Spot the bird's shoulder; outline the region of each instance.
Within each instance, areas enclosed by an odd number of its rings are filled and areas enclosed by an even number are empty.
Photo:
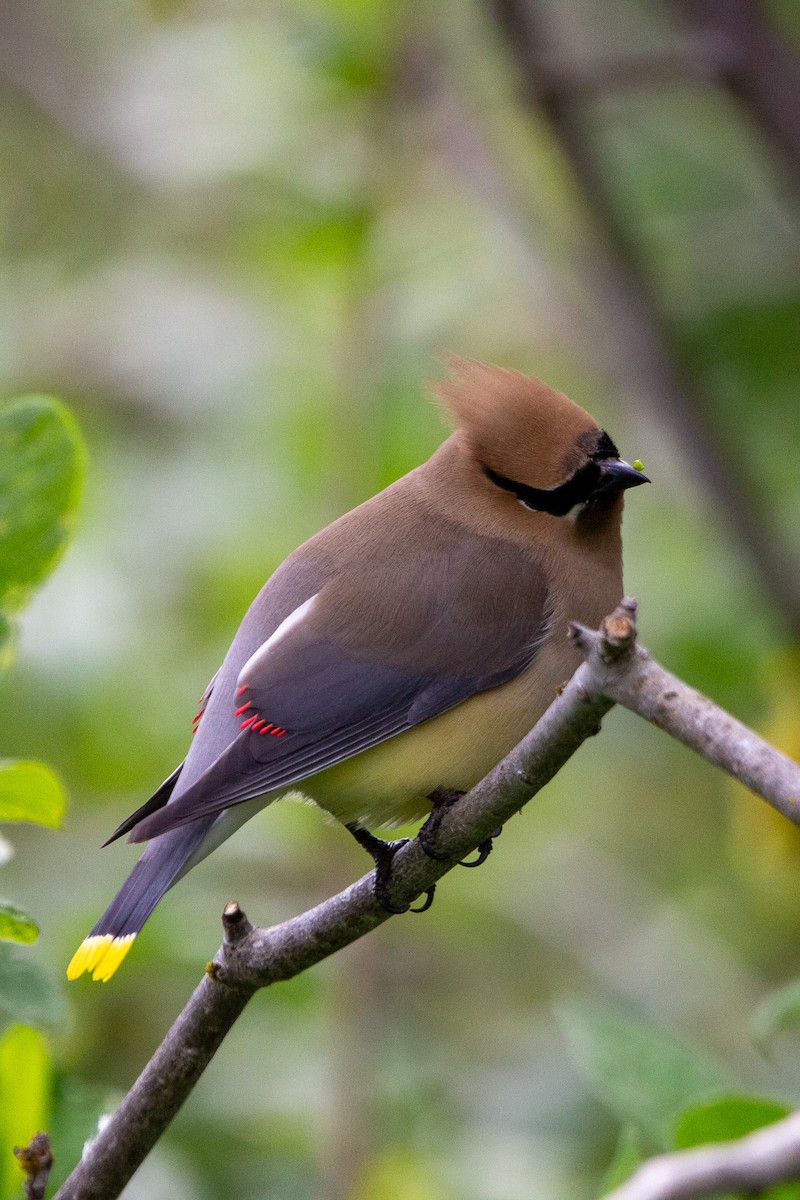
[[[473,659],[476,669],[499,651],[502,656],[532,638],[537,638],[547,618],[549,589],[545,572],[532,547],[476,531],[455,517],[438,512],[429,504],[424,489],[407,475],[402,488],[388,489],[322,532],[297,553],[297,561],[313,561],[324,583],[309,614],[310,625],[335,640],[342,649],[367,658],[376,655],[401,667],[426,663],[431,671],[452,670],[454,652],[466,668]]]
[[[551,606],[547,575],[535,553],[535,548],[476,530],[431,505],[422,469],[406,476],[313,536],[286,559],[260,592],[238,635],[235,655],[241,668],[245,647],[248,657],[280,628],[280,656],[270,643],[270,662],[292,657],[301,645],[322,640],[334,643],[342,653],[399,667],[449,673],[458,661],[465,672],[484,673],[488,663],[515,657],[520,646],[539,640]]]

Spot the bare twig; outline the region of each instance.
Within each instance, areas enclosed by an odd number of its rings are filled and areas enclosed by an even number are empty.
[[[776,1184],[800,1178],[800,1111],[739,1140],[656,1157],[647,1162],[621,1187],[609,1195],[605,1200],[692,1200],[736,1192],[756,1196]]]
[[[795,824],[800,824],[800,766],[766,742],[754,732],[655,662],[647,651],[630,640],[624,642],[626,659],[608,663],[601,634],[573,625],[572,633],[583,653],[590,655],[591,685],[604,695],[648,720],[750,788]],[[635,615],[635,602],[627,600],[605,624],[607,629],[624,627],[625,606],[631,606],[630,619]]]
[[[526,804],[557,772],[586,738],[598,732],[602,718],[617,701],[657,724],[750,787],[793,820],[799,821],[800,767],[658,665],[636,643],[636,601],[626,599],[596,632],[574,625],[570,634],[586,659],[532,731],[482,782],[445,812],[437,835],[441,849],[451,856],[441,863],[426,856],[416,839],[401,849],[393,861],[391,902],[399,907],[412,902]],[[255,929],[234,901],[223,912],[224,943],[190,1001],[115,1114],[93,1142],[54,1200],[113,1200],[169,1124],[256,989],[292,977],[364,935],[389,918],[374,896],[374,877],[372,873],[310,911],[271,929]]]
[[[26,1177],[24,1186],[25,1200],[44,1200],[47,1185],[54,1160],[49,1135],[44,1132],[38,1132],[27,1146],[13,1148],[19,1164]]]

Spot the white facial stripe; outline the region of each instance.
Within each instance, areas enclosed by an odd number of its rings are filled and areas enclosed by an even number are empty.
[[[586,507],[585,501],[579,501],[563,516],[568,520],[574,523]],[[540,511],[533,508],[522,499],[517,502],[528,511]],[[564,519],[559,517],[558,519]]]
[[[248,660],[240,672],[237,682],[237,689],[247,685],[250,679],[256,672],[270,652],[285,637],[305,619],[316,599],[316,593],[294,610],[286,617],[269,637]]]

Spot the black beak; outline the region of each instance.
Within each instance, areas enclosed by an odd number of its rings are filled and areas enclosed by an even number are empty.
[[[651,482],[643,472],[620,459],[606,459],[599,463],[601,474],[600,481],[594,493],[594,497],[607,497],[615,495],[624,490]]]

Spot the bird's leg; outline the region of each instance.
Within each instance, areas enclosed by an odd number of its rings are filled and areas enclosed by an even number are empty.
[[[456,803],[465,794],[461,791],[439,787],[427,796],[432,804],[432,811],[418,833],[418,839],[423,850],[428,856],[436,861],[444,861],[451,856],[436,849],[434,843],[445,812]],[[478,867],[485,862],[493,847],[493,841],[502,831],[502,825],[477,847],[478,858],[473,861],[462,861],[458,864],[470,868]]]
[[[394,915],[410,911],[419,913],[426,911],[432,905],[435,889],[435,884],[427,891],[422,905],[415,909],[407,905],[402,908],[392,904],[389,895],[389,884],[391,877],[391,865],[395,855],[410,839],[404,838],[389,842],[382,840],[354,822],[346,823],[345,827],[355,839],[372,857],[376,867],[375,878],[375,897],[386,911]]]
[[[436,861],[446,861],[451,855],[436,849],[434,844],[445,812],[456,803],[464,793],[457,790],[438,787],[427,796],[433,806],[430,814],[420,829],[417,836],[421,847],[427,856]]]

